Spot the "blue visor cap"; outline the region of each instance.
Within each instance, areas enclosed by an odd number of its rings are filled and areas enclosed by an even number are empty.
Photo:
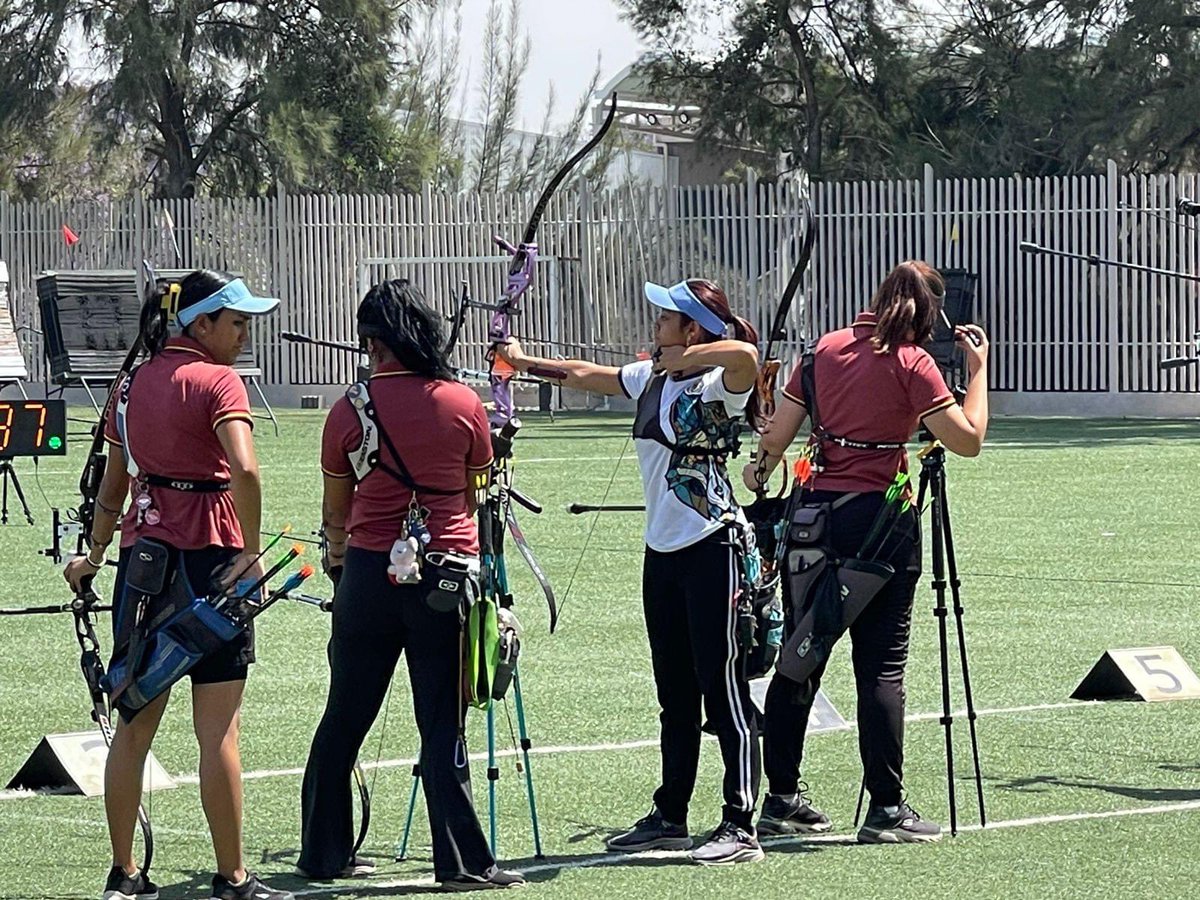
[[[280,305],[280,300],[272,298],[263,298],[253,295],[240,278],[231,281],[220,289],[199,302],[179,310],[177,314],[177,320],[181,326],[188,326],[202,314],[212,314],[222,309],[229,309],[249,315],[263,315],[274,311]]]
[[[695,321],[710,334],[724,336],[726,329],[726,324],[696,297],[685,281],[674,285],[669,288],[649,282],[644,283],[645,296],[649,302],[658,307],[678,312]]]

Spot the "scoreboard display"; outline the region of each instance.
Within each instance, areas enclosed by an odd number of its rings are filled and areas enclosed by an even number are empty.
[[[66,454],[66,404],[64,400],[0,400],[0,458],[47,456],[61,456]]]

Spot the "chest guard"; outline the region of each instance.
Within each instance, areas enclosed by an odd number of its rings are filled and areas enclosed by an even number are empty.
[[[130,389],[134,376],[141,366],[133,368],[121,386],[114,412],[114,423],[123,447],[128,475],[135,479],[139,478],[140,472],[131,449],[128,431],[127,418]]]
[[[362,435],[359,446],[351,453],[349,459],[357,481],[361,482],[371,471],[378,467],[380,461],[379,440],[379,428],[377,412],[370,398],[368,381],[360,381],[349,388],[345,395],[358,417]]]
[[[636,416],[633,428],[633,438],[652,440],[666,447],[675,453],[687,456],[736,456],[740,450],[741,421],[730,417],[727,422],[721,423],[710,445],[681,444],[668,438],[661,424],[662,393],[668,377],[665,372],[654,376],[638,399]]]

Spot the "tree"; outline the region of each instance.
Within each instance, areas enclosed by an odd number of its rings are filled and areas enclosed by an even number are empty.
[[[621,0],[628,19],[643,36],[655,43],[660,55],[645,67],[653,82],[670,99],[700,104],[705,109],[698,137],[779,151],[815,178],[835,174],[825,158],[832,123],[842,124],[836,137],[887,146],[888,113],[894,84],[904,82],[893,73],[905,63],[900,45],[883,23],[891,8],[869,0],[846,0],[837,4],[780,0],[746,0],[730,11],[728,3],[673,0]],[[728,30],[716,55],[700,50],[694,36],[710,31],[712,22],[728,21]]]
[[[813,177],[842,179],[913,176],[925,161],[958,175],[1024,174],[1033,176],[1090,171],[1114,157],[1129,171],[1165,171],[1200,164],[1200,16],[1188,0],[944,0],[939,8],[924,0],[743,0],[735,5],[697,0],[621,0],[631,23],[661,51],[646,69],[663,98],[701,104],[704,111],[700,137],[780,152]],[[726,23],[718,51],[706,55],[694,48],[713,21]]]
[[[379,171],[387,157],[388,130],[374,114],[385,102],[396,36],[406,23],[406,9],[414,0],[78,0],[70,6],[108,73],[95,87],[95,100],[111,126],[140,140],[153,164],[151,181],[159,197],[192,197],[203,181],[216,191],[259,191],[273,182],[276,166],[284,176],[305,177],[321,169],[327,181],[335,158],[352,159],[366,172]]]

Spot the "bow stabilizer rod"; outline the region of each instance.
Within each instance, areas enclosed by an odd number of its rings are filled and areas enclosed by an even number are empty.
[[[1200,282],[1200,275],[1145,265],[1098,256],[1097,254],[1087,254],[1046,247],[1030,241],[1023,241],[1019,243],[1020,253],[1041,254],[1082,261],[1093,267],[1108,266],[1149,274],[1178,278]]]

